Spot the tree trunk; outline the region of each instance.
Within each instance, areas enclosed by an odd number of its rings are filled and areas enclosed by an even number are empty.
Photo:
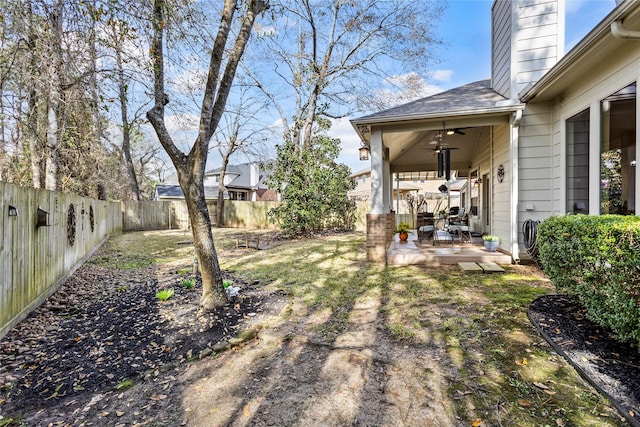
[[[151,51],[154,73],[154,106],[147,112],[147,116],[153,126],[158,138],[177,170],[179,182],[184,194],[191,222],[195,251],[201,268],[203,292],[199,305],[206,309],[211,309],[226,302],[226,298],[211,229],[211,222],[205,199],[204,188],[204,176],[208,151],[208,144],[218,124],[228,97],[238,64],[246,46],[256,15],[268,7],[268,2],[261,0],[251,0],[236,36],[234,46],[229,54],[224,51],[230,33],[234,15],[238,7],[236,0],[225,0],[221,17],[221,23],[211,53],[209,68],[201,109],[199,133],[187,156],[178,149],[167,130],[164,119],[165,107],[169,100],[164,88],[164,52],[163,33],[165,26],[165,0],[156,0],[153,4],[153,20],[154,30]],[[222,77],[220,73],[225,56],[227,61]]]
[[[229,155],[222,156],[223,157],[219,181],[219,185],[217,202],[216,223],[216,227],[221,228],[224,224],[224,193],[226,189],[224,182],[225,175],[229,160]]]
[[[196,182],[192,181],[185,183],[181,182],[181,187],[190,195],[185,199],[192,228],[192,232],[194,240],[194,247],[200,270],[203,287],[200,304],[204,309],[212,310],[228,301],[222,284],[220,267],[218,262],[217,255],[213,238],[209,213],[206,202],[204,193]]]
[[[102,144],[103,129],[99,106],[99,92],[97,79],[98,71],[97,69],[98,57],[96,45],[96,22],[93,20],[89,29],[89,44],[91,63],[90,88],[91,92],[91,120],[94,139],[93,143],[97,149],[101,150]],[[105,180],[101,162],[97,162],[97,169],[96,196],[98,200],[106,200],[107,197],[105,184]],[[92,6],[95,8],[97,2],[93,1]]]
[[[63,57],[62,59],[62,10],[63,4],[62,0],[58,0],[49,20],[51,35],[48,41],[49,45],[50,62],[48,66],[48,76],[49,80],[48,89],[47,128],[47,143],[45,153],[46,157],[45,172],[45,189],[54,191],[59,189],[59,163],[60,159],[59,152],[61,144],[62,134],[62,85],[61,87]]]
[[[40,138],[40,111],[38,99],[42,98],[35,81],[30,87],[28,92],[25,137],[30,155],[30,160],[32,176],[32,184],[34,189],[39,189],[44,187],[44,179],[43,148]],[[29,73],[32,77],[38,75],[38,60],[37,45],[38,37],[35,26],[31,1],[25,2],[25,24],[28,29],[28,38],[27,43],[29,54]]]
[[[130,192],[131,199],[137,201],[141,199],[135,168],[131,153],[131,146],[130,142],[131,134],[131,125],[128,119],[128,114],[127,107],[128,103],[127,92],[127,83],[124,71],[122,57],[121,47],[119,44],[114,47],[115,52],[118,76],[118,82],[119,100],[121,112],[121,121],[123,137],[122,144],[122,152],[124,156],[126,170],[129,182]],[[114,39],[119,42],[119,37],[115,32],[117,31],[114,27]]]

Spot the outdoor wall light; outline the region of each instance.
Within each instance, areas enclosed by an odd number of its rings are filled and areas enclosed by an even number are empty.
[[[361,142],[361,146],[359,149],[359,158],[361,161],[365,161],[369,160],[369,157],[370,149],[366,141],[362,140]]]
[[[481,183],[482,183],[482,180],[480,179],[476,179],[474,183],[474,187],[477,188],[479,188]]]
[[[19,215],[19,211],[18,208],[12,205],[9,205],[8,208],[8,216],[11,217],[16,217]]]

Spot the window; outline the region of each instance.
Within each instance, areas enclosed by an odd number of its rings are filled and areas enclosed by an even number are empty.
[[[566,144],[567,148],[566,157],[566,165],[567,169],[566,180],[566,212],[575,214],[579,213],[588,214],[589,200],[589,122],[590,110],[588,109],[566,120]]]
[[[634,214],[636,209],[635,196],[636,142],[635,138],[636,130],[636,83],[626,87],[606,98],[601,103],[601,122],[602,134],[600,156],[600,206],[601,214]]]

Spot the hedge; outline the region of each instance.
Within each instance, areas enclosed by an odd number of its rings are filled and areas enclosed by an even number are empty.
[[[538,239],[540,258],[544,271],[548,274],[557,289],[576,296],[587,311],[587,318],[611,330],[618,340],[631,343],[640,350],[640,217],[611,215],[596,216],[586,215],[569,215],[561,217],[551,217],[540,224]]]

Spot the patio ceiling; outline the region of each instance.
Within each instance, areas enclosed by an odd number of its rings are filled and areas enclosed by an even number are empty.
[[[442,134],[448,129],[460,129],[464,134],[444,135],[442,143],[454,148],[451,152],[451,169],[465,174],[470,168],[482,142],[488,141],[491,134],[491,125],[508,124],[512,113],[525,107],[517,101],[507,99],[492,89],[490,80],[475,82],[350,121],[361,138],[366,144],[370,143],[372,133],[380,132],[383,144],[387,151],[391,172],[437,171],[437,155],[434,150],[437,144],[433,143],[437,135]]]
[[[453,121],[451,117],[442,117],[438,120],[419,120],[385,123],[379,126],[382,136],[383,145],[388,149],[391,172],[404,172],[433,171],[437,170],[437,154],[435,150],[438,142],[451,148],[451,170],[459,170],[459,176],[465,176],[473,163],[475,157],[479,155],[480,146],[491,137],[491,129],[492,125],[509,124],[510,112],[501,111],[490,114],[480,114],[457,118]],[[446,136],[446,129],[457,129],[461,132]],[[365,134],[370,141],[370,132]]]
[[[422,131],[400,132],[383,134],[383,144],[389,148],[389,157],[392,171],[397,172],[428,171],[437,170],[437,158],[436,146],[441,145],[450,147],[451,169],[460,171],[460,175],[465,176],[465,172],[469,169],[473,158],[483,137],[488,139],[489,133],[489,127],[473,127],[460,130],[465,134],[446,135],[443,131]]]

